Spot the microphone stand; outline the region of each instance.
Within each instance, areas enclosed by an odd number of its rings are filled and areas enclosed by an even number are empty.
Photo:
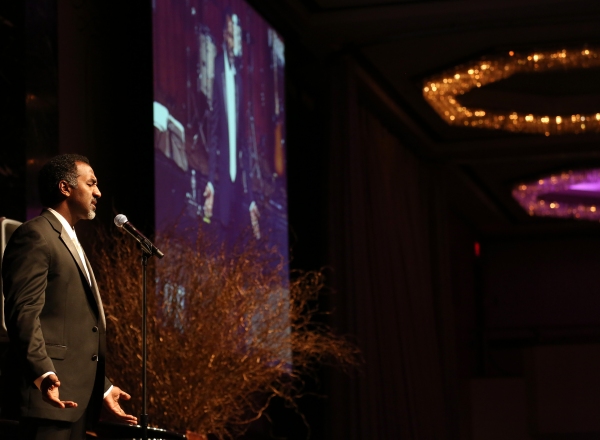
[[[141,426],[142,428],[143,440],[148,440],[148,422],[147,399],[147,267],[149,258],[153,256],[153,252],[144,244],[140,243],[140,248],[142,252],[142,412],[140,418]]]
[[[135,239],[139,243],[142,254],[142,412],[140,416],[140,420],[143,434],[143,440],[148,440],[148,422],[147,399],[147,269],[148,261],[154,254],[163,259],[164,254],[157,248],[141,233],[128,221],[126,216],[120,214],[115,217],[114,223],[117,227],[122,228]]]

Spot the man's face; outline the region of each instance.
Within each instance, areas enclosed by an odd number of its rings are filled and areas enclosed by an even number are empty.
[[[96,214],[96,207],[97,199],[101,196],[93,170],[88,164],[81,162],[76,162],[78,175],[77,180],[78,184],[76,188],[70,187],[70,193],[67,197],[67,203],[72,217],[74,221],[85,219],[93,219]]]
[[[224,37],[227,53],[231,61],[234,57],[234,24],[231,16],[228,15],[226,18],[226,23],[224,31]]]

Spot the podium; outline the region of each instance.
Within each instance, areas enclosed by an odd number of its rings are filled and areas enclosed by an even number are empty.
[[[88,438],[100,440],[107,439],[129,440],[136,439],[141,439],[143,435],[141,425],[136,425],[134,426],[114,423],[100,422],[95,431],[96,437],[88,435]],[[165,440],[185,440],[187,436],[158,428],[154,428],[148,427],[148,439]]]
[[[128,440],[141,439],[143,435],[141,425],[134,426],[112,423],[100,422],[94,432],[88,432],[87,440]],[[0,420],[0,440],[18,440],[18,422],[10,420]],[[185,440],[187,436],[162,429],[148,427],[148,438],[159,440]]]

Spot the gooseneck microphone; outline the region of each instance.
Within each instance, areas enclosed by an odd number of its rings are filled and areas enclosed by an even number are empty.
[[[130,223],[125,215],[119,214],[115,217],[114,222],[117,227],[125,229],[135,240],[139,242],[143,249],[152,255],[156,255],[159,259],[164,257],[164,253],[158,249],[155,245]]]

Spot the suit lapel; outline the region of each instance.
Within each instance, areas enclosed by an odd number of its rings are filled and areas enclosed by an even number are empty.
[[[239,127],[240,121],[241,111],[240,113],[241,108],[240,104],[241,96],[241,78],[239,72],[236,71],[235,80],[234,80],[236,108],[236,130],[239,134],[240,130]],[[239,149],[239,145],[237,148]]]
[[[60,239],[67,248],[71,254],[76,263],[84,278],[84,279],[88,279],[82,262],[76,247],[75,245],[69,236],[67,231],[65,231],[63,226],[53,213],[45,210],[42,214],[49,221],[52,226],[59,234]]]
[[[224,65],[223,70],[223,71],[221,75],[222,84],[223,84],[222,88],[223,100],[225,112],[225,118],[227,118],[228,107],[227,94],[227,87],[226,78],[225,67]]]
[[[87,280],[87,275],[76,247],[61,223],[56,217],[55,215],[48,211],[45,211],[41,214],[48,220],[51,225],[59,234],[60,239],[64,244],[71,254],[79,269],[84,280]],[[85,263],[87,266],[90,277],[91,284],[87,284],[91,289],[95,301],[98,308],[99,316],[103,328],[106,329],[106,324],[104,312],[96,281],[92,270],[88,260],[84,252]]]
[[[76,263],[84,278],[84,279],[88,279],[84,268],[83,263],[80,258],[79,254],[75,245],[69,236],[67,232],[63,229],[60,234],[60,238],[66,246],[74,259]]]

